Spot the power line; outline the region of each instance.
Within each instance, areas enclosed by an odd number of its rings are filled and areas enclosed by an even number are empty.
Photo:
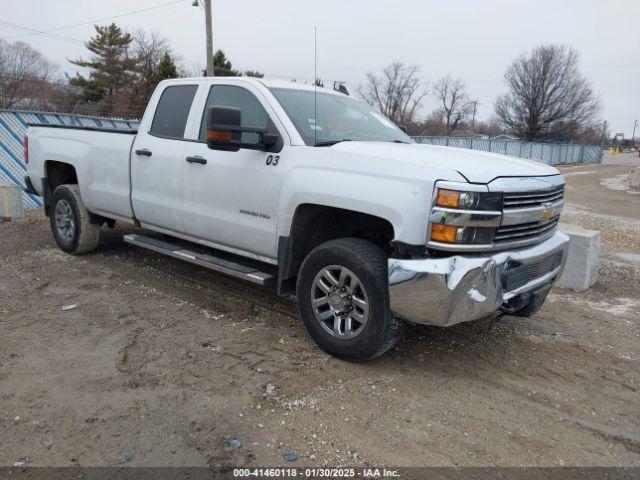
[[[16,39],[38,34],[49,35],[55,35],[55,37],[62,37],[59,39],[64,39],[85,43],[81,40],[61,35],[52,34],[51,32],[54,32],[67,29],[96,23],[104,21],[111,20],[152,10],[184,2],[184,0],[173,0],[173,1],[141,9],[135,10],[112,16],[104,17],[92,20],[46,30],[39,30],[23,27],[5,22],[0,22],[1,23],[13,27],[32,32],[30,33],[5,37],[4,40]]]
[[[0,25],[8,26],[7,27],[24,31],[31,32],[23,36],[38,34],[48,36],[48,37],[60,40],[71,41],[69,42],[84,44],[84,41],[75,38],[62,35],[34,29],[11,23],[10,22],[0,21]],[[10,38],[15,38],[13,37],[7,37]]]

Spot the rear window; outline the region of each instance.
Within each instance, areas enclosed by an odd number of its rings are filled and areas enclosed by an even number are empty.
[[[150,132],[153,135],[164,137],[180,139],[184,137],[184,133],[188,117],[197,88],[197,85],[179,85],[167,87],[163,92],[156,109]]]

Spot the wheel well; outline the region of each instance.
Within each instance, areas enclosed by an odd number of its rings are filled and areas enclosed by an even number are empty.
[[[69,164],[56,161],[46,161],[46,177],[52,192],[58,185],[69,184],[78,184],[77,173],[76,175],[75,167]]]
[[[295,284],[298,271],[305,257],[313,248],[327,241],[340,238],[353,237],[368,240],[376,244],[389,254],[393,251],[392,242],[394,238],[394,230],[392,224],[383,218],[359,212],[332,207],[310,204],[304,204],[297,207],[293,217],[289,237],[281,237],[278,246],[278,290],[281,295],[291,295],[295,293]]]
[[[74,166],[66,163],[51,160],[45,162],[45,181],[43,186],[44,190],[44,200],[45,213],[49,216],[49,200],[54,190],[59,186],[65,184],[78,184],[77,174]]]

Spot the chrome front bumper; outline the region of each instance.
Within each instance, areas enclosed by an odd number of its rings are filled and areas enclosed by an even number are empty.
[[[457,255],[444,258],[411,260],[389,259],[389,283],[390,303],[392,312],[402,318],[415,323],[443,326],[449,326],[486,317],[498,311],[501,307],[512,299],[548,283],[560,276],[564,267],[569,243],[569,237],[558,231],[549,239],[535,246],[509,251],[503,251],[495,253]],[[563,252],[560,264],[552,270],[510,291],[505,288],[505,273],[509,265],[534,265],[558,253]]]

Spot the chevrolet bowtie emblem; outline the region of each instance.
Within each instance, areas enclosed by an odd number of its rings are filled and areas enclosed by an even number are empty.
[[[546,208],[542,212],[542,217],[545,221],[549,221],[554,215],[554,210],[551,205],[552,204],[546,203],[544,205]]]

